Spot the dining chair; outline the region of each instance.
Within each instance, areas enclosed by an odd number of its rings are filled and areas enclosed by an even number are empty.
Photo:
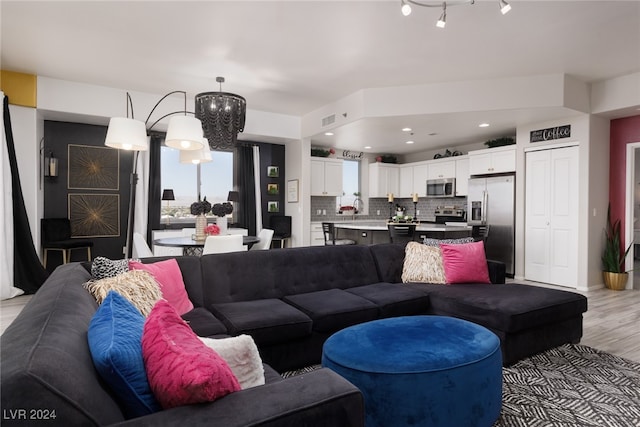
[[[132,255],[135,258],[146,258],[153,257],[154,254],[141,233],[135,232],[133,236],[133,240]]]
[[[269,220],[269,228],[274,230],[274,234],[272,238],[272,242],[278,242],[281,249],[286,246],[286,241],[291,238],[292,230],[292,217],[283,215],[272,215]]]
[[[471,235],[474,239],[474,241],[478,241],[482,240],[486,243],[487,238],[488,239],[490,225],[484,225],[482,226],[473,226]]]
[[[416,224],[408,223],[390,223],[387,225],[388,229],[391,243],[407,243],[414,240],[414,236],[416,227]]]
[[[47,267],[48,255],[48,251],[53,250],[62,251],[63,265],[71,260],[71,251],[74,249],[87,249],[87,261],[91,261],[91,248],[94,244],[92,240],[86,239],[71,238],[71,224],[69,218],[41,218],[42,245],[43,251],[43,263],[45,268]]]
[[[337,246],[338,245],[354,245],[357,243],[353,240],[349,239],[336,239],[335,225],[331,222],[323,222],[322,225],[323,232],[325,245]]]
[[[202,255],[218,253],[222,253],[246,251],[247,247],[243,245],[243,236],[240,234],[233,234],[229,235],[225,235],[207,236],[203,248]]]
[[[263,228],[258,235],[260,241],[252,246],[249,250],[266,250],[270,249],[272,240],[274,234],[274,230],[265,228]]]

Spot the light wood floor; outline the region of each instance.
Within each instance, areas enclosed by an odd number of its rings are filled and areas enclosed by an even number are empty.
[[[581,293],[588,297],[588,310],[584,316],[582,344],[614,354],[640,363],[640,290],[614,291],[604,289]],[[4,331],[18,314],[32,296],[20,296],[9,300],[0,301],[0,333]]]

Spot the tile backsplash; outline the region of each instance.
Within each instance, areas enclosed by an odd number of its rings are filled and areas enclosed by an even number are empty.
[[[336,197],[315,196],[311,196],[311,221],[328,221],[351,219],[352,215],[337,214]],[[435,221],[434,211],[438,206],[453,206],[460,207],[466,210],[467,197],[455,197],[453,198],[420,198],[417,205],[418,216],[418,220],[425,221]],[[368,215],[363,214],[359,214],[354,217],[358,220],[386,220],[389,216],[389,204],[386,198],[370,198],[365,201],[364,211],[366,211],[368,206]],[[413,216],[414,212],[414,205],[411,198],[396,198],[393,203],[394,212],[396,203],[405,208],[407,215]]]

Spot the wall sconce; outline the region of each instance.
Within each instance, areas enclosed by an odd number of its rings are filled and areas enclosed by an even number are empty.
[[[58,176],[58,159],[54,155],[52,151],[50,151],[49,155],[45,156],[44,167],[44,176],[47,177],[54,177],[54,178]]]

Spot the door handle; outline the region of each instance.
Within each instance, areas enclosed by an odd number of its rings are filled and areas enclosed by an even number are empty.
[[[488,193],[485,189],[485,191],[483,191],[483,198],[482,215],[481,219],[483,224],[486,224],[487,220],[487,211],[488,197]]]

